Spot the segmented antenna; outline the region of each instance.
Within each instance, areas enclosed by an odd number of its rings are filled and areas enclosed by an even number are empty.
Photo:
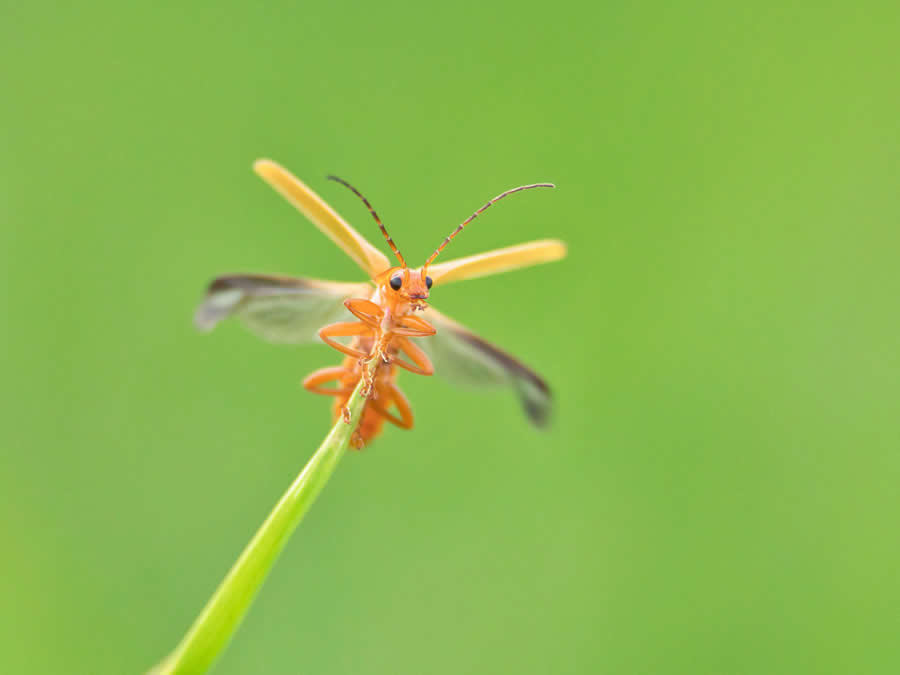
[[[508,195],[517,192],[533,188],[542,187],[554,188],[556,185],[549,183],[539,183],[521,186],[505,191],[485,204],[459,225],[450,235],[446,237],[442,243],[428,259],[425,263],[424,268],[426,269],[430,264],[455,236],[468,224],[489,207],[496,202]]]
[[[335,181],[343,185],[348,188],[361,199],[372,215],[379,227],[383,235],[393,252],[397,257],[404,268],[407,266],[403,257],[375,211],[366,198],[355,188],[343,179],[333,175],[328,175],[327,179]]]

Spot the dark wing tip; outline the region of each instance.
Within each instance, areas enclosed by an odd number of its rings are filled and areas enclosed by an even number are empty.
[[[520,374],[520,378],[517,382],[517,388],[524,411],[531,422],[536,426],[543,429],[549,426],[552,416],[552,394],[545,381],[531,371],[526,369],[526,372]]]
[[[490,355],[495,361],[501,365],[511,379],[518,394],[527,417],[536,427],[545,428],[549,423],[551,418],[552,404],[552,397],[550,389],[544,380],[539,375],[512,356],[472,333],[462,330],[455,330],[458,337],[472,345],[481,351]]]

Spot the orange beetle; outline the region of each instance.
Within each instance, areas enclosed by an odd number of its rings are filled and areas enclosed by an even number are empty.
[[[342,365],[320,369],[307,376],[303,384],[311,392],[334,396],[333,418],[346,415],[346,402],[361,377],[366,377],[364,392],[368,399],[350,445],[361,449],[379,433],[385,421],[409,430],[414,424],[410,404],[395,382],[397,367],[425,376],[437,372],[463,384],[486,386],[511,386],[517,392],[529,418],[539,427],[547,422],[551,403],[549,388],[539,376],[520,362],[427,305],[432,284],[463,280],[560,259],[566,255],[565,244],[557,240],[541,240],[434,265],[433,260],[464,227],[495,202],[512,193],[537,187],[554,187],[546,183],[521,186],[502,193],[476,211],[449,235],[419,269],[410,269],[371,205],[357,190],[339,178],[329,176],[352,190],[367,206],[400,264],[395,266],[300,180],[272,160],[258,160],[253,168],[367,272],[371,283],[345,283],[263,275],[232,275],[215,278],[194,318],[199,329],[207,331],[232,314],[239,316],[251,331],[270,341],[297,344],[321,340],[346,355]],[[361,364],[377,359],[372,376]],[[334,338],[350,338],[348,345]],[[347,311],[357,319],[348,321]]]

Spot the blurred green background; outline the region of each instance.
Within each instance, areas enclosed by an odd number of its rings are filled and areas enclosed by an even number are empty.
[[[339,359],[328,347],[276,348],[229,322],[207,337],[195,333],[190,318],[208,280],[221,272],[256,271],[358,281],[357,267],[249,170],[255,157],[273,157],[304,179],[375,242],[378,231],[352,193],[323,179],[336,172],[368,195],[408,258],[419,263],[462,218],[505,187],[549,179],[560,188],[514,196],[475,222],[447,251],[447,259],[538,238],[559,236],[572,247],[565,262],[433,290],[434,305],[537,368],[556,391],[555,425],[545,434],[530,429],[511,394],[458,391],[442,380],[400,375],[418,420],[412,433],[389,428],[368,451],[348,457],[288,547],[216,673],[896,673],[900,667],[900,496],[900,364],[898,8],[897,3],[703,3],[307,3],[4,3],[0,25],[0,269],[2,273],[2,562],[0,566],[0,672],[139,674],[173,648],[250,536],[326,432],[330,403],[299,388],[303,375]]]

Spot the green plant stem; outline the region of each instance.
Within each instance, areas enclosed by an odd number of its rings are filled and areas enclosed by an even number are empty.
[[[339,418],[321,445],[263,523],[212,596],[181,642],[168,657],[151,671],[152,675],[163,675],[206,672],[230,640],[282,549],[328,480],[345,452],[352,434],[358,423],[365,401],[360,392],[363,385],[360,381],[347,404],[352,419],[349,425]],[[374,359],[367,367],[372,374],[376,364]]]

